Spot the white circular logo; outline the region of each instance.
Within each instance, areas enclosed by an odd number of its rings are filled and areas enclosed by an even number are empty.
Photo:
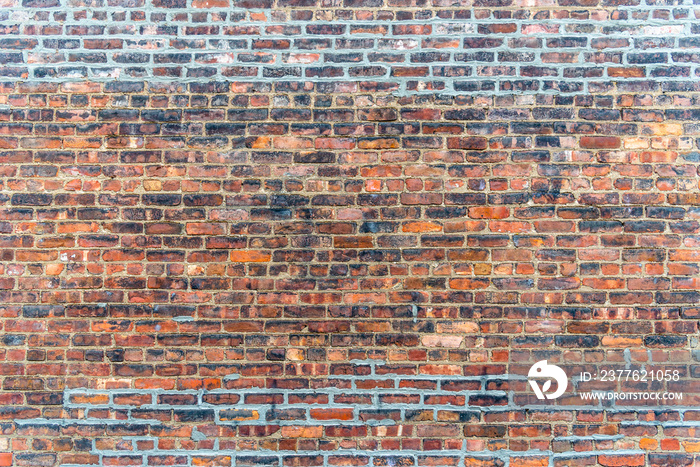
[[[533,365],[530,369],[528,373],[529,382],[538,399],[555,399],[561,396],[566,390],[568,382],[566,373],[559,367],[555,365],[547,363],[547,360],[541,360]],[[557,385],[556,392],[548,393],[552,385],[552,380],[556,381]],[[541,387],[535,379],[546,379]]]

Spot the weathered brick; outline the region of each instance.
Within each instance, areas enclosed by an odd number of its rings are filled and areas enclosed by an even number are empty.
[[[6,1],[0,18],[0,168],[0,371],[1,465],[539,465],[691,465],[698,448],[693,429],[695,398],[698,274],[698,84],[693,80],[700,34],[693,9],[648,3],[562,0],[554,7],[479,0],[464,9],[443,1],[346,0],[325,5],[313,0],[156,0],[114,0],[103,6],[44,0]],[[546,358],[568,374],[625,368],[679,371],[678,381],[634,383],[635,390],[685,390],[682,411],[671,402],[619,401],[580,408],[583,380],[556,401],[538,400],[525,379],[531,365]],[[624,435],[624,446],[603,437]],[[595,381],[601,391],[618,387]]]

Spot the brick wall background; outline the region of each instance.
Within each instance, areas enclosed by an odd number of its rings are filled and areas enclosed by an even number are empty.
[[[699,188],[700,6],[681,0],[0,0],[0,466],[606,466],[700,466],[699,299],[700,192]],[[570,377],[565,395],[540,402],[526,381],[530,365],[545,359],[562,367]],[[579,373],[624,370],[677,371],[677,381],[580,382]],[[684,392],[681,401],[590,401],[579,394],[595,390]]]

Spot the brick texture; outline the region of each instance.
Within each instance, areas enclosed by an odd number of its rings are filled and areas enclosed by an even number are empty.
[[[0,0],[0,466],[430,466],[435,467],[700,466],[700,279],[700,124],[700,9],[690,1],[621,0]],[[560,366],[569,377],[566,393],[556,400],[539,400],[528,383],[529,367],[542,360]],[[682,400],[589,400],[590,392],[682,393]],[[646,371],[646,381],[619,376],[627,371]]]

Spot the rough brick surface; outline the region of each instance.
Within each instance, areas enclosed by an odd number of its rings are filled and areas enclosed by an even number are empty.
[[[348,0],[0,0],[0,367],[0,466],[596,466],[700,466],[699,221],[700,11],[690,1]],[[556,400],[538,400],[526,377],[531,366],[542,359],[561,367],[569,377],[566,393]],[[581,395],[593,391],[684,394],[682,400],[587,400]],[[646,381],[600,379],[617,371],[646,371]],[[598,377],[581,381],[582,371]]]

